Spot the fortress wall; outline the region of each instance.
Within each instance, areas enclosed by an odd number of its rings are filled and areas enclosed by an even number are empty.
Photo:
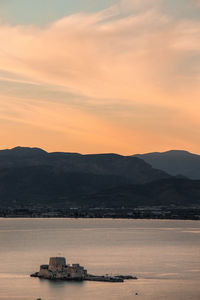
[[[40,269],[39,274],[41,276],[47,278],[49,276],[49,272],[48,269]]]

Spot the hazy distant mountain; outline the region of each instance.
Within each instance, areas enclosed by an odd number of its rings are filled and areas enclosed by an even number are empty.
[[[170,177],[167,173],[153,168],[141,159],[135,157],[123,156],[115,154],[101,154],[83,155],[76,153],[64,153],[60,152],[54,153],[49,153],[37,148],[29,148],[17,147],[10,150],[0,150],[0,171],[3,169],[43,166],[50,166],[55,173],[63,172],[68,173],[86,173],[98,175],[112,175],[125,178],[128,183],[143,183]]]
[[[140,184],[171,177],[167,173],[153,168],[148,164],[139,158],[122,156],[114,154],[83,155],[76,153],[49,153],[37,148],[26,148],[18,147],[13,149],[0,151],[0,205],[5,207],[26,204],[56,205],[60,203],[65,206],[69,205],[75,199],[81,199],[80,196],[94,194],[106,189],[128,184]]]
[[[101,190],[122,185],[127,184],[127,179],[123,177],[111,175],[100,175],[88,173],[67,172],[56,169],[50,166],[32,166],[30,167],[17,167],[0,170],[0,206],[3,206],[30,205],[34,204],[52,206],[57,206],[60,202],[62,206],[67,206],[73,203],[73,199],[75,198],[79,201],[81,195],[89,195],[93,193],[96,193]]]
[[[164,179],[157,181],[140,185],[127,185],[116,187],[106,190],[100,192],[95,195],[90,195],[84,198],[84,202],[90,206],[92,202],[93,206],[111,207],[119,207],[123,206],[125,207],[148,206],[168,206],[172,205],[181,206],[187,206],[200,205],[200,180],[194,180],[175,178],[171,178],[167,179]]]
[[[27,206],[66,207],[76,206],[91,207],[97,206],[110,207],[132,206],[145,205],[188,205],[200,204],[200,181],[195,181],[187,179],[177,179],[160,170],[154,169],[151,165],[139,158],[114,154],[106,154],[84,155],[76,153],[49,153],[37,148],[24,148],[18,147],[13,149],[0,151],[0,207],[18,207],[23,205]]]
[[[0,207],[16,207],[25,206],[33,207],[37,206],[46,207],[60,207],[64,208],[73,207],[123,207],[152,206],[158,205],[167,206],[171,205],[184,206],[200,205],[200,181],[185,179],[179,179],[175,178],[163,179],[143,184],[127,184],[126,178],[110,175],[99,175],[88,173],[73,173],[57,172],[51,167],[24,167],[18,168],[8,169],[0,172]]]
[[[172,175],[178,175],[180,174],[187,177],[191,179],[200,179],[200,155],[193,154],[186,151],[176,150],[170,150],[172,151],[162,152],[156,152],[152,153],[142,154],[133,155],[133,157],[137,157],[142,159],[146,162],[152,165],[153,168],[157,168],[162,170]]]

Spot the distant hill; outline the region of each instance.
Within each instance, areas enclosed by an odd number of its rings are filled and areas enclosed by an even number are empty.
[[[102,190],[111,188],[127,184],[140,184],[171,177],[167,173],[153,168],[141,159],[133,157],[128,157],[115,154],[106,154],[84,155],[76,153],[50,153],[38,148],[32,148],[16,147],[16,148],[0,151],[0,206],[7,207],[11,207],[21,205],[40,205],[54,206],[58,205],[69,206],[83,195],[88,195],[97,193]]]
[[[164,171],[171,175],[175,176],[176,175],[182,175],[187,177],[191,179],[200,179],[200,155],[193,154],[189,152],[180,150],[170,150],[172,151],[162,152],[156,152],[144,154],[141,154],[133,155],[133,157],[137,157],[142,159],[146,162],[152,165],[153,168],[156,168]]]
[[[169,178],[170,176],[166,172],[152,168],[152,166],[139,158],[114,154],[99,154],[83,155],[76,153],[64,153],[60,152],[54,153],[49,153],[37,148],[29,148],[18,147],[8,150],[0,150],[0,171],[3,169],[8,169],[28,167],[50,167],[56,173],[62,172],[69,173],[86,173],[98,175],[112,175],[125,178],[128,183],[143,183],[164,178]]]
[[[79,204],[81,195],[89,195],[93,193],[96,193],[101,190],[122,185],[123,184],[127,184],[128,181],[123,177],[111,175],[99,175],[88,173],[67,172],[56,169],[50,166],[33,166],[29,167],[21,167],[6,169],[0,171],[0,207],[11,207],[25,205],[31,206],[32,205],[55,207],[59,205],[64,206],[73,206],[74,198]]]
[[[161,205],[176,205],[181,206],[200,205],[200,181],[196,181],[185,178],[177,178],[172,176],[161,170],[156,169],[139,157],[123,156],[115,154],[105,154],[83,155],[76,153],[50,153],[38,148],[31,148],[15,147],[17,148],[0,151],[0,208],[27,207],[81,207],[117,207],[128,206],[126,207]]]
[[[99,207],[120,207],[155,206],[169,206],[171,205],[188,207],[196,205],[200,205],[200,180],[193,180],[174,178],[164,179],[157,181],[140,185],[127,185],[116,187],[106,190],[100,192],[94,195],[90,195],[84,198],[82,202],[89,206],[93,205]]]

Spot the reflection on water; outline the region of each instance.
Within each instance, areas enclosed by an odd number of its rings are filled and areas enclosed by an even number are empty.
[[[49,287],[54,289],[57,288],[62,288],[68,286],[70,286],[76,288],[82,287],[85,283],[85,281],[70,281],[68,282],[60,280],[54,281],[47,280],[47,281],[44,279],[40,279],[38,280],[42,283],[46,283],[50,286]]]
[[[127,220],[77,219],[0,219],[0,300],[35,300],[39,298],[46,300],[63,300],[67,299],[78,300],[108,299],[119,300],[139,299],[144,300],[200,300],[200,287],[199,283],[200,275],[200,241],[198,233],[200,232],[200,221],[194,221]],[[116,274],[129,274],[136,275],[140,280],[121,283],[48,281],[35,278],[30,278],[28,274],[38,271],[39,265],[48,263],[48,257],[61,255],[66,257],[68,263],[79,263],[87,268],[89,273],[103,274],[107,273]]]

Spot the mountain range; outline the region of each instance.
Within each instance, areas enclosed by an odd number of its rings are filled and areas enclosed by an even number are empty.
[[[186,178],[195,179],[200,179],[200,155],[190,153],[190,152],[179,150],[170,150],[172,151],[160,152],[156,152],[144,154],[139,154],[133,155],[133,157],[137,157],[142,159],[146,162],[152,165],[153,168],[161,169],[162,170],[173,176],[181,174],[182,175],[188,177]]]
[[[142,155],[130,156],[125,156],[114,154],[94,154],[84,155],[77,153],[69,153],[57,152],[49,153],[39,148],[35,148],[15,147],[17,148],[2,150],[0,152],[0,207],[41,207],[92,207],[96,206],[103,207],[116,207],[127,206],[127,207],[159,205],[166,205],[188,206],[200,204],[200,180],[194,180],[184,177],[187,174],[178,171],[186,169],[180,169],[180,163],[176,171],[174,166],[173,172],[166,172],[164,167],[160,169],[151,162],[146,162],[149,158],[147,153],[143,159]],[[156,165],[156,154],[150,157]],[[190,164],[182,158],[183,164]],[[167,167],[167,163],[158,164]]]

